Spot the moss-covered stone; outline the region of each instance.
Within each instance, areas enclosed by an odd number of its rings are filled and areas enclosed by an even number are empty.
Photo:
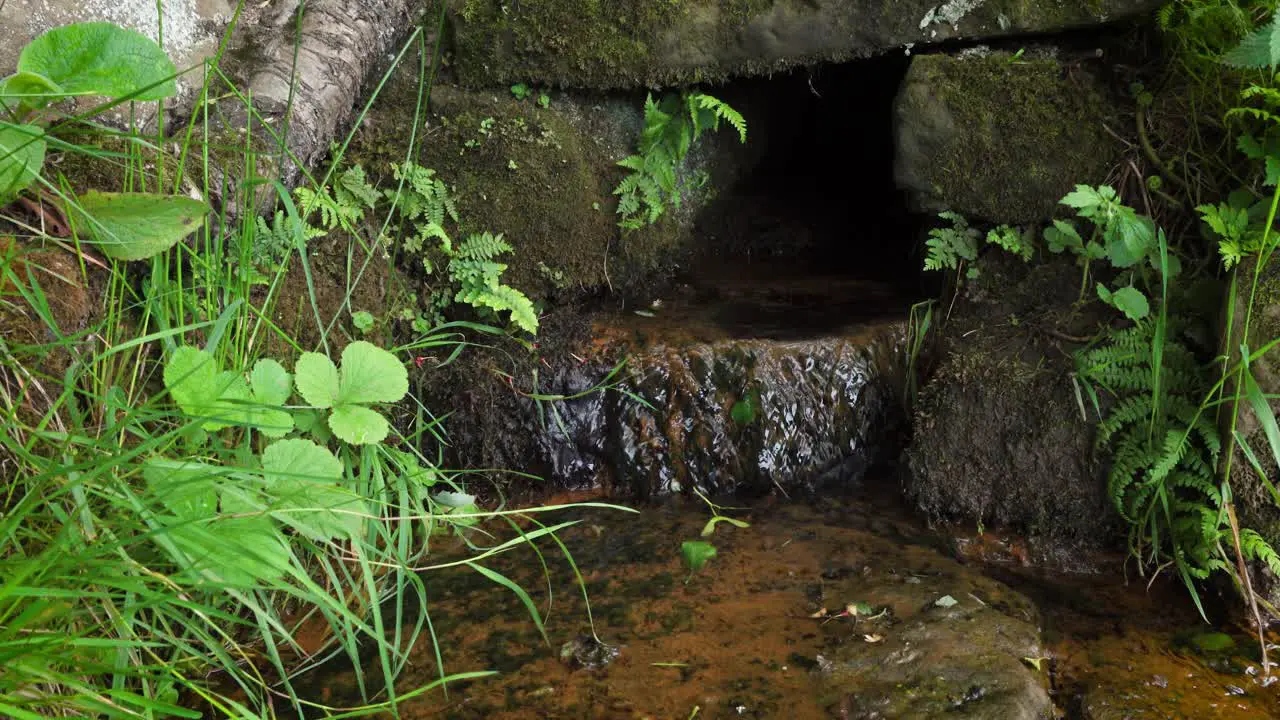
[[[622,234],[617,226],[615,188],[624,175],[616,162],[632,152],[643,125],[640,99],[577,99],[557,93],[545,109],[531,99],[517,100],[508,90],[474,91],[439,85],[433,89],[417,162],[433,169],[452,189],[460,217],[457,236],[486,231],[503,234],[515,251],[502,259],[509,267],[502,280],[535,299],[569,297],[606,288],[629,290],[660,277],[689,251],[693,215],[707,198],[690,196],[678,212],[668,212],[656,226]],[[377,185],[394,187],[390,164],[404,161],[416,101],[417,79],[407,68],[391,83],[356,136],[347,159],[363,166]],[[724,168],[733,165],[721,145],[728,133],[707,135],[687,161],[691,171],[705,171],[711,178],[710,187],[719,186]]]
[[[1280,474],[1280,470],[1262,424],[1246,399],[1242,398],[1236,417],[1234,430],[1244,438],[1268,477],[1261,479],[1250,461],[1236,445],[1232,445],[1234,455],[1231,459],[1231,485],[1241,525],[1257,531],[1275,548],[1280,548],[1280,505],[1272,493]],[[1230,326],[1232,336],[1224,342],[1224,349],[1238,360],[1238,349],[1245,338],[1244,326],[1248,317],[1248,347],[1254,352],[1280,336],[1280,267],[1274,262],[1267,264],[1257,276],[1256,295],[1253,291],[1256,260],[1251,259],[1242,263],[1238,271],[1239,285],[1235,297],[1224,303],[1224,330]],[[1268,395],[1280,394],[1280,359],[1273,350],[1250,362],[1250,371],[1262,392]],[[1280,606],[1280,578],[1259,565],[1262,582],[1257,584],[1273,605]],[[1231,412],[1224,412],[1223,438],[1231,438]],[[1272,414],[1280,416],[1280,400],[1270,400]],[[1251,317],[1248,304],[1252,295],[1255,303]]]
[[[801,2],[797,0],[546,0],[516,3],[509,0],[452,0],[456,47],[455,65],[466,84],[487,85],[532,81],[595,89],[674,85],[720,80],[732,76],[766,74],[797,65],[855,59],[914,44],[1052,30],[1101,22],[1147,10],[1158,4],[1152,0],[847,0],[843,2]]]
[[[911,443],[906,451],[905,493],[931,517],[1006,526],[1030,534],[1050,561],[1070,563],[1080,546],[1097,546],[1117,537],[1118,519],[1106,497],[1106,484],[1093,452],[1093,426],[1082,418],[1069,375],[1074,368],[1069,337],[1088,334],[1100,319],[1073,308],[1080,280],[1078,267],[1060,258],[1028,265],[1008,256],[996,255],[981,258],[982,275],[952,310],[938,354],[939,364],[917,399]]]
[[[1067,78],[1058,62],[1050,58],[1012,60],[1006,53],[983,56],[916,56],[906,76],[895,108],[897,153],[895,173],[900,187],[911,192],[920,210],[935,212],[947,209],[994,222],[1027,223],[1052,217],[1057,201],[1078,183],[1098,184],[1104,180],[1114,159],[1120,155],[1119,141],[1106,132],[1107,108],[1101,95],[1088,79],[1079,75]]]

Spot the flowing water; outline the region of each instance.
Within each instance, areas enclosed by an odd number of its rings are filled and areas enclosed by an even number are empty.
[[[509,552],[489,564],[531,590],[547,620],[544,642],[518,599],[470,570],[449,570],[429,574],[430,619],[440,641],[446,671],[495,670],[501,674],[406,702],[401,711],[406,718],[1036,718],[1050,712],[1078,718],[1280,718],[1280,695],[1258,682],[1257,644],[1237,628],[1212,628],[1199,619],[1179,587],[1159,580],[1149,590],[1112,572],[1066,575],[1025,566],[1026,553],[1018,544],[947,528],[925,529],[879,490],[850,497],[758,506],[731,514],[752,523],[748,529],[719,524],[711,539],[719,553],[698,573],[690,575],[680,559],[680,544],[698,536],[710,514],[696,505],[651,507],[636,515],[596,510],[567,513],[583,520],[562,536],[585,580],[594,620],[594,634],[571,569],[552,543],[542,543],[542,558],[528,549]],[[440,673],[429,641],[418,644],[401,688],[429,682]],[[351,671],[329,670],[321,682],[328,703],[352,702]],[[1108,571],[1118,569],[1118,558],[1096,558]]]
[[[1200,619],[1181,587],[1167,575],[1152,582],[1123,576],[1123,556],[1062,557],[989,532],[946,526],[928,528],[899,504],[893,477],[871,469],[902,429],[903,330],[901,297],[861,282],[809,276],[792,281],[776,273],[676,294],[638,314],[624,312],[596,318],[591,344],[546,378],[551,390],[570,394],[592,386],[623,354],[630,359],[616,391],[536,408],[548,414],[527,426],[562,486],[593,488],[585,498],[666,499],[635,512],[571,509],[540,521],[579,519],[560,536],[583,578],[590,612],[571,565],[552,541],[512,550],[485,563],[528,589],[547,623],[543,638],[518,597],[472,570],[455,568],[425,574],[430,603],[423,610],[439,646],[424,638],[414,648],[400,688],[420,687],[445,673],[490,670],[499,674],[406,701],[401,717],[417,718],[957,718],[1280,718],[1280,686],[1261,683],[1257,641],[1235,627],[1212,627]],[[724,511],[750,527],[719,523],[710,539],[718,552],[700,572],[690,573],[681,559],[681,543],[698,539],[711,513],[686,490],[755,499],[748,508]],[[355,704],[357,679],[352,669],[331,666],[317,672],[312,693],[331,705]],[[478,545],[502,541],[475,535]],[[1056,566],[1034,566],[1044,556]]]

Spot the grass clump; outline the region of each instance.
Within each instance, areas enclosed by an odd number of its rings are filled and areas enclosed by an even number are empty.
[[[341,169],[346,142],[337,145],[331,170],[289,193],[277,178],[258,176],[260,147],[283,157],[288,147],[252,109],[237,169],[216,168],[214,157],[238,157],[211,142],[208,104],[177,132],[103,129],[87,119],[118,102],[154,100],[150,92],[172,86],[174,70],[157,62],[154,79],[108,72],[115,85],[85,88],[54,70],[35,78],[30,66],[5,81],[3,102],[12,119],[0,125],[0,178],[6,183],[0,219],[0,309],[37,329],[0,338],[0,623],[0,714],[10,717],[271,717],[284,710],[306,716],[394,714],[403,700],[450,681],[484,676],[484,670],[449,675],[436,647],[437,681],[405,692],[396,681],[418,639],[433,642],[425,572],[432,568],[431,542],[455,536],[469,550],[460,561],[520,598],[540,630],[543,614],[524,589],[484,565],[484,559],[552,536],[568,524],[540,525],[528,511],[488,510],[461,473],[440,467],[441,425],[409,392],[407,364],[437,350],[447,362],[468,343],[464,330],[500,335],[502,330],[469,322],[424,327],[398,345],[353,340],[339,324],[323,321],[308,244],[348,240],[349,282],[340,294],[347,307],[367,267],[386,260],[382,242],[407,191],[379,192],[356,165]],[[493,235],[461,242],[449,262],[463,301],[493,307],[504,297],[493,258],[511,247]],[[112,190],[78,196],[44,177],[31,149],[46,141],[71,163],[81,154],[115,169],[122,193],[148,192],[140,204]],[[298,693],[298,676],[335,656],[346,656],[355,668],[359,707],[333,708]],[[313,347],[273,321],[287,275],[304,275],[317,338]],[[124,140],[122,153],[103,153],[93,144],[54,143],[53,127]],[[78,288],[95,307],[72,327],[59,307],[60,283]],[[55,97],[86,92],[118,97],[81,115],[60,114]],[[221,51],[208,61],[201,96],[238,94],[219,68]],[[516,531],[509,541],[488,540],[483,526],[497,518]],[[508,307],[518,328],[536,330],[530,307]],[[53,118],[50,130],[28,123],[38,92],[43,116]],[[397,59],[425,50],[418,30]],[[415,152],[419,129],[415,123],[404,151],[406,168]],[[191,195],[222,198],[216,215]],[[278,203],[261,207],[262,186],[273,186]],[[164,242],[139,249],[125,242],[144,236]],[[207,178],[225,176],[242,180],[219,188]],[[55,60],[68,40],[47,40]],[[174,164],[165,150],[176,143],[183,162]],[[417,103],[426,101],[426,80],[420,80]]]

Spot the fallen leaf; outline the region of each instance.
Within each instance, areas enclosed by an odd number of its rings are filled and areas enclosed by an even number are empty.
[[[870,643],[878,643],[883,641],[884,637],[879,634],[864,634],[863,637],[865,642]]]
[[[934,602],[935,606],[946,609],[954,606],[958,604],[958,601],[949,595],[944,595]]]
[[[808,616],[809,618],[814,619],[823,618],[827,616],[828,612],[827,608],[823,607]]]

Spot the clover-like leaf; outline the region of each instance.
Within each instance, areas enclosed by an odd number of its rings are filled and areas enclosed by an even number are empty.
[[[163,252],[202,226],[209,208],[205,203],[188,197],[148,193],[110,193],[90,190],[65,207],[77,230],[98,246],[104,254],[116,259],[128,261],[144,259]]]
[[[266,436],[277,438],[285,436],[294,426],[293,416],[281,408],[287,402],[292,390],[292,377],[277,361],[267,358],[256,362],[250,377],[250,387],[254,406],[252,424]]]
[[[250,383],[255,400],[272,405],[285,405],[292,391],[292,380],[290,375],[279,362],[268,358],[257,360],[251,373]]]
[[[336,437],[350,444],[376,444],[385,439],[389,432],[389,423],[378,412],[365,406],[352,404],[335,407],[329,418],[329,426]]]
[[[295,367],[295,382],[299,393],[308,404],[317,408],[331,408],[338,404],[340,385],[338,369],[328,357],[318,353],[308,352],[302,354]]]
[[[343,351],[340,378],[339,400],[341,404],[354,403],[365,404],[379,402],[388,403],[400,401],[408,391],[407,371],[402,362],[392,353],[366,341],[357,341],[349,344]]]
[[[54,28],[32,40],[21,52],[17,65],[17,71],[41,75],[67,93],[105,96],[114,98],[129,97],[136,100],[155,100],[176,94],[174,64],[156,42],[136,31],[105,22],[84,22]]]

